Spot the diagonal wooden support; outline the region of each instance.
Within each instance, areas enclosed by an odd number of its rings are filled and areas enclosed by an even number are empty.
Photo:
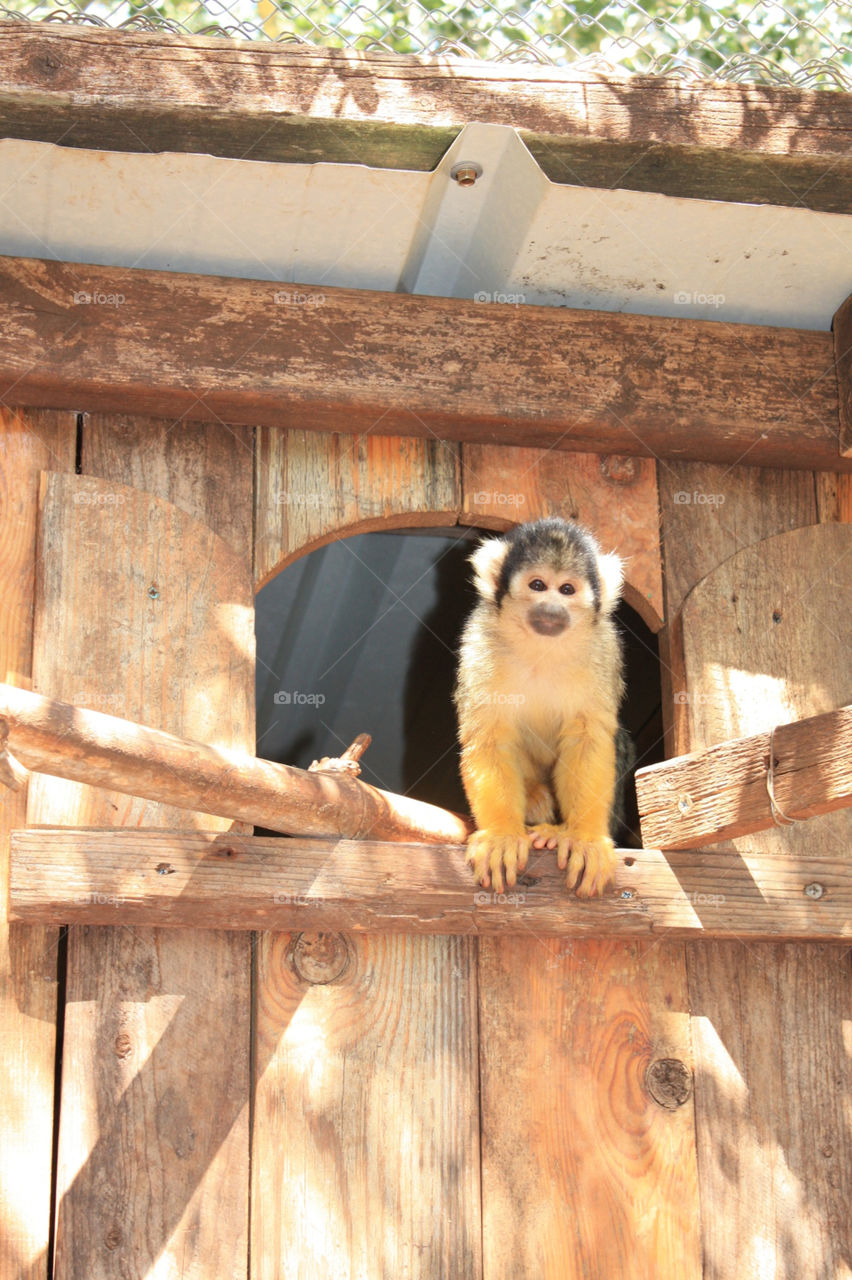
[[[295,834],[377,838],[387,840],[463,841],[471,826],[465,819],[432,805],[377,789],[346,773],[311,772],[190,741],[156,729],[0,684],[0,723],[7,723],[9,748],[26,768],[158,801]]]
[[[9,914],[20,921],[287,931],[509,935],[593,938],[659,938],[815,939],[848,943],[852,937],[852,865],[842,857],[807,859],[775,854],[746,855],[724,850],[664,854],[657,850],[621,850],[614,888],[601,899],[583,902],[568,892],[552,853],[534,854],[520,883],[503,894],[482,890],[473,880],[462,847],[253,837],[227,833],[116,829],[34,828],[13,833]]]
[[[764,733],[745,738],[732,740],[692,755],[679,757],[636,771],[636,790],[644,844],[665,849],[691,849],[769,828],[775,825],[767,789],[770,734]],[[852,806],[852,705],[776,728],[773,741],[775,801],[782,814],[798,820]]]

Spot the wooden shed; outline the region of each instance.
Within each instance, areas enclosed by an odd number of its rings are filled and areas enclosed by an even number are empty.
[[[841,1280],[852,1275],[852,892],[849,759],[852,752],[852,326],[852,102],[844,93],[585,75],[558,70],[6,22],[0,23],[0,748],[4,924],[0,1008],[0,1275],[3,1279],[394,1280]],[[464,861],[464,822],[416,793],[400,808],[352,776],[267,764],[255,739],[255,591],[314,549],[370,531],[498,530],[547,513],[578,519],[627,560],[626,603],[658,642],[666,757],[639,775],[642,847],[621,849],[615,889],[599,901],[573,898],[549,854],[534,859],[511,901],[478,892]]]

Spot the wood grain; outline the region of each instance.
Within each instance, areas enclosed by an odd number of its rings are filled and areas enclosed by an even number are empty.
[[[178,423],[133,415],[85,413],[82,439],[81,462],[83,474],[99,476],[102,459],[121,454],[121,473],[130,487],[150,492],[211,526],[218,535],[241,555],[252,544],[251,512],[244,495],[251,490],[254,447],[252,427],[232,427],[224,432],[218,423]]]
[[[247,1254],[249,1032],[249,941],[239,935],[86,927],[70,932],[59,1145],[56,1275],[60,1280],[194,1270],[226,1275],[245,1273]],[[149,494],[110,483],[124,473],[126,453],[120,431],[112,441],[103,432],[97,465],[105,481],[49,476],[43,487],[40,576],[37,597],[34,681],[37,688],[100,709],[117,710],[225,746],[252,747],[253,643],[248,546],[239,557],[203,523]],[[227,827],[227,822],[40,776],[31,784],[29,821]]]
[[[451,526],[457,522],[459,509],[459,446],[434,438],[361,436],[263,427],[257,429],[255,575],[258,588],[296,557],[344,535],[385,529]]]
[[[506,446],[462,444],[462,475],[464,498],[461,522],[502,531],[515,522],[534,520],[550,513],[591,527],[605,551],[617,551],[626,561],[625,598],[655,632],[662,626],[663,608],[656,469],[652,461],[631,457],[545,451]]]
[[[834,345],[836,374],[838,386],[839,421],[839,449],[842,456],[847,457],[852,456],[852,296],[846,298],[834,315],[832,321],[832,330]]]
[[[26,788],[16,793],[0,789],[0,1077],[4,1081],[0,1101],[0,1275],[26,1280],[44,1280],[48,1273],[54,1094],[58,929],[9,925],[6,918],[10,832],[26,823]],[[32,666],[32,630],[39,472],[45,467],[73,472],[76,440],[76,415],[49,411],[18,411],[0,408],[0,635],[0,676],[7,681],[28,688]]]
[[[276,283],[5,257],[0,264],[6,340],[0,353],[0,395],[14,394],[27,404],[126,413],[128,408],[173,419],[268,425],[363,434],[418,436],[658,458],[681,457],[852,472],[852,461],[839,456],[837,392],[831,334],[812,331],[544,307],[483,306],[471,301],[325,288],[321,305],[288,305]],[[85,305],[79,295],[121,298],[116,305]]]
[[[691,1098],[692,1067],[685,977],[679,948],[639,942],[562,942],[536,937],[483,941],[480,1007],[484,1150],[483,1181],[485,1276],[557,1280],[641,1280],[701,1276]],[[647,1070],[660,1059],[677,1064],[689,1092],[669,1109],[655,1102],[647,1087]]]
[[[0,29],[0,124],[6,135],[60,142],[64,145],[135,151],[194,151],[237,158],[309,163],[321,161],[426,170],[434,169],[463,124],[475,121],[517,128],[551,181],[655,191],[693,198],[769,203],[845,212],[852,206],[852,168],[848,160],[852,127],[848,95],[824,90],[585,73],[576,70],[443,57],[422,58],[133,31],[100,31],[87,27],[6,23]]]
[[[259,1069],[255,1108],[252,1275],[258,1279],[353,1280],[370,1277],[472,1277],[481,1275],[475,984],[475,962],[469,941],[460,938],[372,937],[354,939],[338,934],[263,934],[259,949],[256,1005]]]
[[[852,1191],[849,1164],[838,1154],[846,1138],[851,1084],[846,1032],[851,991],[848,956],[818,948],[781,947],[756,949],[709,943],[689,948],[690,990],[695,1029],[696,1091],[705,1276],[727,1278],[734,1257],[739,1274],[781,1277],[830,1276],[842,1273],[852,1249],[847,1205]],[[730,479],[725,506],[730,524],[741,530],[745,549],[728,559],[693,590],[685,605],[683,622],[689,744],[694,751],[730,737],[764,731],[773,724],[814,714],[849,701],[848,568],[852,530],[840,525],[810,526],[748,545],[768,514],[750,497],[748,480]],[[742,837],[733,843],[744,860],[770,852],[819,866],[822,858],[849,851],[849,811],[816,818],[800,826]],[[779,499],[770,492],[766,498],[770,512]]]
[[[381,1277],[479,1276],[481,1269],[475,952],[472,938],[351,937],[355,924],[347,902],[337,920],[344,933],[293,936],[264,931],[258,936],[256,981],[255,1108],[252,1168],[252,1276],[372,1280]],[[460,506],[457,450],[426,433],[423,439],[350,438],[298,429],[287,433],[259,431],[256,492],[257,576],[260,581],[308,549],[348,531],[454,523]],[[340,985],[321,975],[309,986],[287,966],[292,950],[322,953],[329,937],[350,965]],[[310,891],[302,884],[296,890],[293,914],[257,924],[304,929],[306,920],[298,898]],[[376,927],[386,889],[373,884],[367,927]],[[364,842],[356,844],[345,864],[350,871],[361,865]],[[440,854],[434,863],[436,895],[443,893],[444,869]],[[404,872],[406,858],[396,857],[393,873]],[[313,427],[313,409],[298,424]],[[309,881],[320,887],[319,867]],[[398,917],[393,931],[409,927]]]
[[[695,755],[668,760],[637,771],[635,781],[644,843],[651,847],[689,849],[776,826],[768,791],[770,733],[725,742]],[[773,797],[781,814],[798,821],[852,805],[852,706],[778,727],[772,739]]]
[[[226,751],[125,719],[0,684],[0,714],[8,728],[9,746],[21,766],[79,785],[106,787],[127,797],[215,815],[292,834],[437,841],[464,840],[471,829],[470,820],[434,805],[372,787],[347,773],[308,771],[261,759],[244,752]],[[233,556],[220,540],[207,539],[211,576],[219,570],[219,548],[226,550],[225,571],[233,565]],[[103,494],[98,482],[82,479],[75,484],[75,496],[89,499]],[[135,502],[138,490],[115,488],[109,496]],[[105,696],[80,692],[80,702],[103,701]]]
[[[774,534],[811,524],[818,519],[814,475],[803,471],[770,471],[746,464],[732,469],[698,463],[677,461],[659,464],[659,493],[664,537],[666,624],[660,639],[663,709],[668,755],[685,754],[690,750],[687,693],[684,670],[681,609],[687,593],[716,566],[737,551]]]
[[[14,918],[30,922],[68,922],[246,930],[251,928],[427,934],[514,934],[561,937],[738,937],[760,941],[787,937],[849,942],[852,937],[852,870],[840,851],[832,855],[742,854],[726,849],[695,851],[621,850],[614,888],[603,899],[587,904],[570,895],[551,855],[534,855],[522,883],[500,895],[479,889],[466,865],[463,846],[287,839],[196,832],[41,828],[13,835],[10,909]],[[816,884],[822,892],[816,900],[804,890]]]

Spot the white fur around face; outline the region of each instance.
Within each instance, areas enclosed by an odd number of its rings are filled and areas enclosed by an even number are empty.
[[[491,538],[481,543],[470,558],[470,562],[474,570],[475,587],[483,598],[493,600],[496,594],[500,570],[508,549],[508,543],[503,538]]]

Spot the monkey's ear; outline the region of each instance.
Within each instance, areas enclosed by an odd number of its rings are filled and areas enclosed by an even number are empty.
[[[482,542],[470,558],[470,562],[474,570],[474,581],[476,588],[482,597],[494,601],[503,563],[509,547],[504,539],[492,538]]]
[[[608,553],[599,555],[597,565],[601,586],[601,612],[606,615],[612,612],[620,598],[624,575],[624,565],[620,557],[614,553]]]

